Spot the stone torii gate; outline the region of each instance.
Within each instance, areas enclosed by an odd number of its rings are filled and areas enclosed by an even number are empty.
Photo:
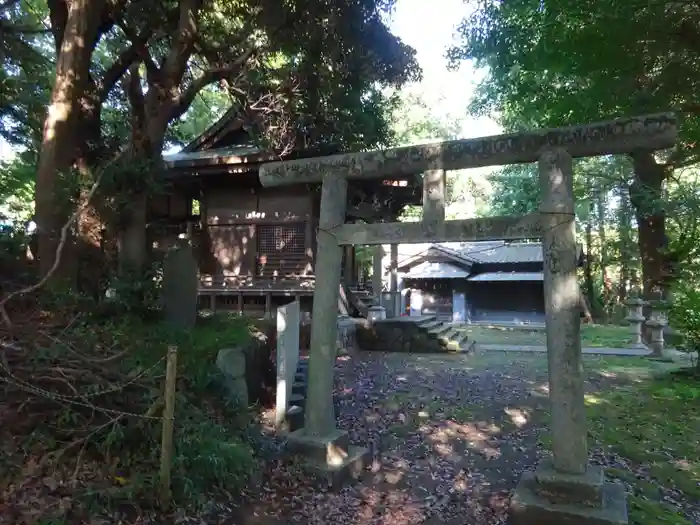
[[[323,182],[316,261],[316,288],[314,294],[308,390],[305,427],[289,435],[289,448],[305,456],[318,470],[334,478],[362,466],[367,451],[349,445],[348,434],[336,428],[333,398],[338,301],[343,245],[368,245],[542,238],[544,256],[544,284],[553,459],[524,474],[510,505],[513,523],[627,524],[624,487],[604,481],[603,470],[588,463],[587,437],[580,332],[579,287],[576,272],[576,250],[572,158],[672,148],[677,138],[677,123],[674,114],[658,114],[587,125],[416,146],[266,164],[259,171],[263,187]],[[542,196],[539,212],[519,217],[506,216],[453,221],[445,221],[445,171],[539,161],[539,177]],[[421,223],[345,224],[347,181],[409,175],[424,173],[424,217]]]

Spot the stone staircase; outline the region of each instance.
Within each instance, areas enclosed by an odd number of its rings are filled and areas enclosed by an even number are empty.
[[[463,352],[468,353],[474,351],[474,341],[469,340],[466,332],[459,330],[433,315],[427,316],[404,316],[389,318],[372,322],[366,321],[356,326],[356,339],[360,350],[372,351],[414,353],[444,353]]]
[[[461,331],[444,320],[439,320],[436,316],[432,315],[430,316],[423,316],[417,323],[419,330],[425,332],[428,337],[436,339],[442,343],[449,352],[473,352],[475,343],[474,341],[469,339],[466,331]]]
[[[367,318],[369,307],[376,305],[376,299],[370,290],[352,288],[345,284],[341,283],[339,303],[339,314],[353,316],[357,314],[362,317]]]

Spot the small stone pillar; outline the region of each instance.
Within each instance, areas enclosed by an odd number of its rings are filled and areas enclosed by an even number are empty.
[[[668,312],[670,305],[667,301],[659,300],[649,301],[650,309],[649,319],[645,322],[650,330],[650,342],[649,347],[652,351],[647,357],[657,360],[664,361],[672,361],[671,357],[665,352],[664,330],[668,323]]]
[[[516,525],[566,524],[571,525],[624,525],[628,522],[625,489],[622,485],[605,482],[603,468],[588,463],[587,436],[580,328],[580,294],[576,270],[576,246],[572,159],[568,152],[561,149],[543,150],[539,160],[539,177],[542,196],[540,221],[543,233],[544,285],[552,447],[553,458],[538,465],[536,472],[524,472],[511,500],[509,524]]]
[[[631,341],[628,348],[646,350],[647,348],[643,341],[642,334],[642,326],[645,320],[643,313],[643,308],[646,304],[646,301],[638,297],[631,298],[625,303],[628,308],[628,315],[625,319],[630,323]]]

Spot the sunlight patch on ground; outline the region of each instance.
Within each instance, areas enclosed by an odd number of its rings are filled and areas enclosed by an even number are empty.
[[[586,394],[584,397],[585,404],[588,405],[594,405],[604,403],[606,403],[606,401],[595,395],[590,394]]]
[[[527,424],[529,420],[530,416],[530,412],[526,410],[515,408],[507,408],[503,410],[509,417],[510,415],[511,420],[516,427],[521,428]]]

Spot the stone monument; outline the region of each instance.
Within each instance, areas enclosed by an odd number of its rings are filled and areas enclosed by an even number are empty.
[[[163,276],[161,300],[165,319],[167,323],[179,328],[190,329],[194,326],[197,316],[198,282],[198,268],[189,239],[180,238],[175,246],[167,252],[163,265]]]
[[[290,407],[290,401],[299,359],[300,311],[300,302],[297,300],[277,308],[276,365],[277,373],[276,396],[275,424],[278,429],[282,427],[286,421],[288,416],[287,412]]]

